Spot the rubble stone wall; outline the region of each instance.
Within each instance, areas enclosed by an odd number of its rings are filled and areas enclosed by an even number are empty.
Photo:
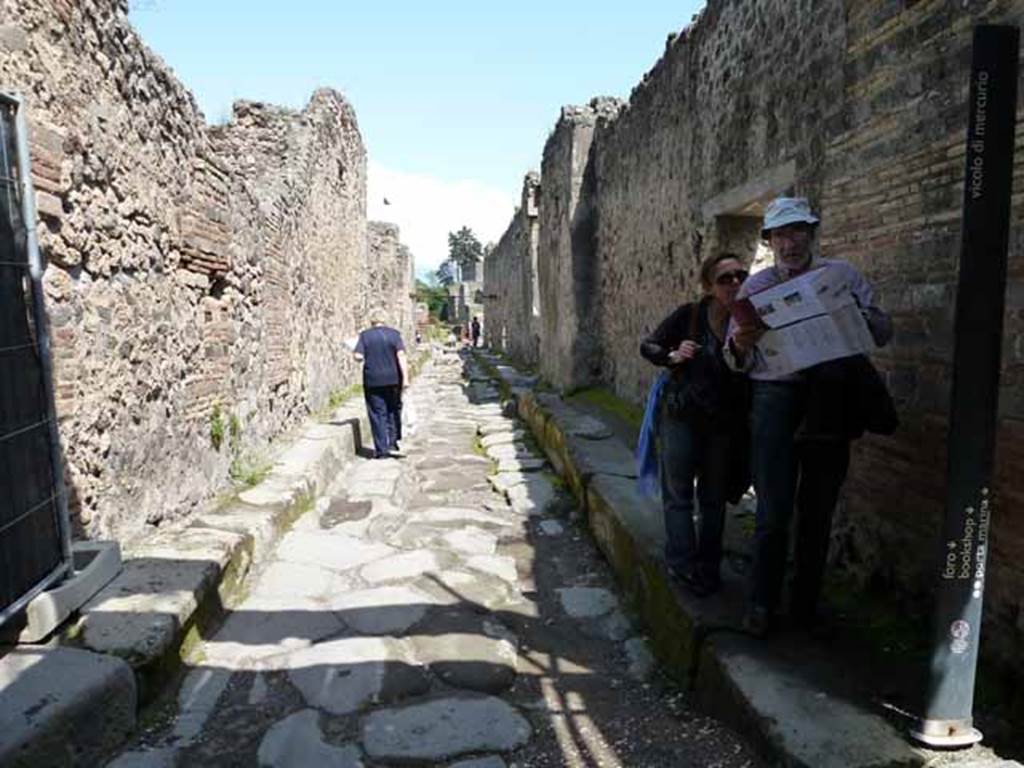
[[[847,575],[918,605],[932,590],[944,496],[947,417],[951,377],[953,314],[959,249],[971,34],[975,23],[1024,23],[1024,1],[1007,0],[967,3],[811,0],[710,0],[697,22],[667,42],[666,51],[616,114],[593,116],[593,106],[564,112],[545,148],[540,199],[540,289],[543,307],[575,308],[569,313],[545,315],[540,334],[541,367],[546,379],[564,388],[595,380],[630,401],[641,402],[656,371],[637,354],[638,340],[677,305],[697,296],[700,259],[727,248],[764,263],[764,249],[758,247],[758,223],[766,202],[782,192],[808,196],[822,217],[819,247],[828,256],[848,259],[867,275],[896,324],[895,339],[875,356],[900,408],[901,428],[892,438],[868,437],[858,441],[836,526],[833,560]],[[1018,189],[1013,204],[993,522],[983,653],[1009,659],[1024,637],[1024,524],[1014,512],[1024,498],[1024,201]],[[593,227],[593,257],[571,238],[575,210]],[[1018,130],[1017,166],[1024,171],[1024,131]],[[574,345],[583,339],[596,356],[580,358]]]
[[[516,362],[529,366],[537,365],[538,357],[538,339],[540,311],[536,293],[538,242],[538,230],[537,192],[540,179],[532,172],[524,180],[520,205],[507,229],[484,262],[485,323],[484,336],[490,346],[503,352]]]
[[[383,306],[387,314],[387,322],[400,332],[407,347],[412,345],[416,329],[415,311],[413,301],[415,287],[414,280],[414,266],[411,251],[401,242],[399,228],[395,224],[384,222],[370,222],[368,226],[367,251],[367,269],[370,279],[369,289],[366,294],[366,305],[364,311],[368,313],[376,303]]]
[[[357,380],[357,367],[341,343],[361,326],[369,288],[365,204],[365,153],[353,110],[337,92],[318,90],[302,113],[242,102],[228,125],[209,129],[189,92],[138,38],[127,18],[127,3],[119,0],[0,0],[0,86],[23,93],[27,101],[42,247],[48,262],[45,283],[54,347],[58,414],[76,523],[90,535],[132,537],[151,525],[183,515],[226,486],[229,468],[255,461],[270,439],[324,405],[330,393]],[[393,304],[409,291],[388,278],[373,285],[376,293],[394,291]]]

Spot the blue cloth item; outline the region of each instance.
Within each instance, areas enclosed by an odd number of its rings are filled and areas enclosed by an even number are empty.
[[[363,369],[363,387],[370,388],[392,386],[402,383],[396,352],[404,350],[404,345],[398,330],[385,326],[375,326],[361,332],[354,351],[364,356]]]
[[[656,434],[655,430],[661,396],[670,376],[669,371],[664,370],[652,385],[648,395],[641,429],[636,451],[637,489],[640,494],[648,497],[656,496],[659,491],[659,477]]]

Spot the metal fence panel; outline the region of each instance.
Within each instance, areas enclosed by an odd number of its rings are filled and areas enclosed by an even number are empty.
[[[0,625],[23,607],[28,600],[61,577],[70,567],[59,449],[56,436],[47,344],[42,312],[40,286],[41,271],[34,239],[34,213],[27,183],[30,171],[20,101],[0,93]]]

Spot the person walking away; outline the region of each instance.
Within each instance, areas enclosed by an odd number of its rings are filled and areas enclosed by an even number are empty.
[[[748,384],[745,377],[730,370],[722,357],[729,310],[747,273],[739,257],[728,252],[706,259],[701,268],[701,281],[705,294],[699,301],[678,306],[639,346],[642,356],[656,365],[669,367],[670,376],[662,395],[656,429],[659,442],[660,475],[666,534],[666,561],[672,574],[698,597],[718,591],[726,500],[737,501],[749,484],[747,457]],[[700,515],[699,536],[694,521],[694,485],[696,478]]]
[[[732,324],[724,356],[732,369],[747,372],[752,380],[752,464],[757,503],[753,564],[751,572],[750,601],[744,622],[747,630],[761,636],[771,628],[778,610],[785,573],[791,521],[796,508],[798,516],[794,576],[790,592],[790,617],[796,625],[811,625],[815,620],[830,536],[833,513],[849,464],[850,432],[844,429],[821,429],[821,421],[839,423],[846,419],[848,403],[832,395],[839,390],[827,383],[829,377],[815,376],[813,369],[776,377],[767,373],[757,343],[765,329],[747,325]],[[769,204],[764,217],[762,236],[774,252],[774,265],[751,276],[738,292],[739,299],[820,267],[835,272],[835,283],[847,282],[876,344],[885,345],[893,335],[890,318],[875,305],[873,290],[867,280],[848,262],[819,257],[814,246],[819,221],[805,198],[780,197]],[[853,368],[840,360],[820,365],[847,378]],[[860,360],[873,372],[865,357]]]
[[[406,353],[400,332],[386,325],[383,310],[377,309],[371,313],[371,327],[361,332],[354,350],[355,358],[363,363],[363,388],[374,445],[374,458],[386,458],[398,452],[401,435],[401,390],[410,383]]]
[[[473,348],[477,348],[479,345],[481,334],[481,325],[478,318],[474,316],[471,323],[471,335]]]

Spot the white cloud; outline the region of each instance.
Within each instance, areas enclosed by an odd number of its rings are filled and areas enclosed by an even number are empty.
[[[399,225],[402,242],[410,248],[414,256],[417,275],[435,270],[447,257],[448,248],[447,235],[464,225],[469,226],[483,243],[497,242],[509,224],[517,201],[500,189],[470,180],[451,182],[428,176],[401,172],[385,168],[371,161],[368,165],[368,214],[370,219],[391,222]],[[385,197],[390,204],[384,204]]]

